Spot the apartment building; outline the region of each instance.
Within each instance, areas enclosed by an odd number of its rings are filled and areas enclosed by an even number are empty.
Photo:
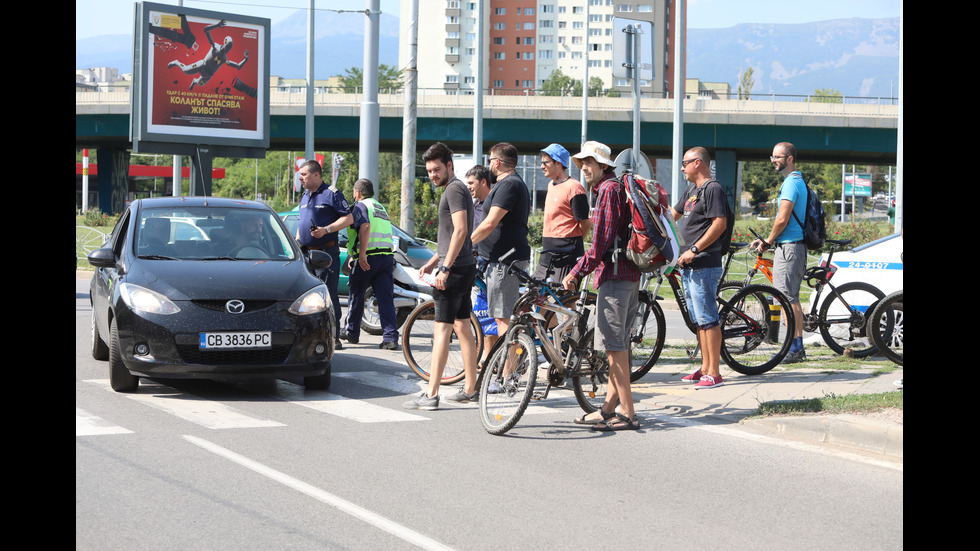
[[[418,87],[430,91],[440,89],[449,94],[473,94],[475,89],[478,61],[482,59],[484,70],[483,88],[492,94],[524,94],[539,89],[555,69],[577,80],[583,77],[587,66],[589,79],[602,79],[604,89],[631,90],[629,79],[613,79],[614,50],[614,19],[621,18],[649,21],[653,26],[653,80],[641,82],[641,93],[655,97],[671,97],[673,73],[673,0],[622,1],[618,0],[482,0],[483,33],[479,31],[480,2],[464,0],[420,0],[418,23]],[[404,2],[401,18],[404,31],[408,16]]]

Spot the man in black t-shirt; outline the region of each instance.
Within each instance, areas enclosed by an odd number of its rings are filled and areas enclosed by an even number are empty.
[[[684,219],[679,229],[684,242],[690,245],[679,257],[677,263],[680,268],[689,311],[698,326],[698,337],[702,352],[702,364],[700,369],[681,378],[686,381],[696,381],[695,389],[713,388],[724,384],[719,372],[721,336],[716,296],[722,272],[722,239],[727,227],[728,206],[726,193],[717,181],[711,178],[710,156],[704,147],[695,147],[685,153],[681,168],[690,184],[680,199],[671,210],[674,220]]]
[[[490,148],[488,165],[496,180],[483,205],[483,220],[472,233],[472,243],[479,244],[479,255],[488,262],[486,273],[488,309],[490,315],[496,319],[498,332],[496,336],[487,335],[485,345],[489,349],[500,335],[506,333],[513,307],[520,295],[519,289],[520,283],[516,277],[508,273],[508,268],[512,262],[517,261],[515,265],[526,271],[530,257],[530,247],[528,243],[528,218],[530,211],[530,195],[526,184],[516,172],[518,151],[511,143],[501,142]],[[513,248],[513,253],[506,255]]]

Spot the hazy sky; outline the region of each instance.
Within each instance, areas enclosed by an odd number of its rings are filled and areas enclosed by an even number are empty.
[[[687,27],[693,29],[730,27],[740,23],[799,23],[841,18],[861,17],[866,18],[898,17],[901,10],[901,0],[688,0]],[[76,39],[108,34],[131,34],[135,1],[130,0],[76,0]],[[296,12],[306,10],[310,3],[305,0],[183,0],[183,6],[199,9],[228,12],[269,18],[274,24]],[[315,0],[315,9],[362,10],[366,4],[357,0]],[[380,0],[381,11],[398,15],[399,0]],[[160,4],[179,4],[176,0],[156,0]]]

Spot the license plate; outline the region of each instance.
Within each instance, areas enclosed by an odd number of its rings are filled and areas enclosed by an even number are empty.
[[[217,332],[201,333],[199,346],[201,350],[238,349],[267,349],[271,348],[271,332],[267,331],[255,331],[251,332]]]

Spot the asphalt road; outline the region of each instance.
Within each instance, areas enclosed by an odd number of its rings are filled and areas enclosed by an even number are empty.
[[[747,437],[669,415],[642,412],[643,430],[603,435],[570,423],[581,412],[568,391],[533,406],[508,436],[494,437],[483,431],[475,406],[449,407],[433,412],[410,412],[399,406],[420,390],[419,380],[411,375],[400,352],[379,351],[370,337],[336,355],[331,391],[305,391],[298,381],[231,382],[142,380],[138,393],[120,394],[108,388],[108,364],[90,358],[87,282],[76,278],[76,549],[369,549],[570,549],[623,547],[629,549],[777,548],[794,549],[901,549],[903,545],[903,473],[880,465]]]

